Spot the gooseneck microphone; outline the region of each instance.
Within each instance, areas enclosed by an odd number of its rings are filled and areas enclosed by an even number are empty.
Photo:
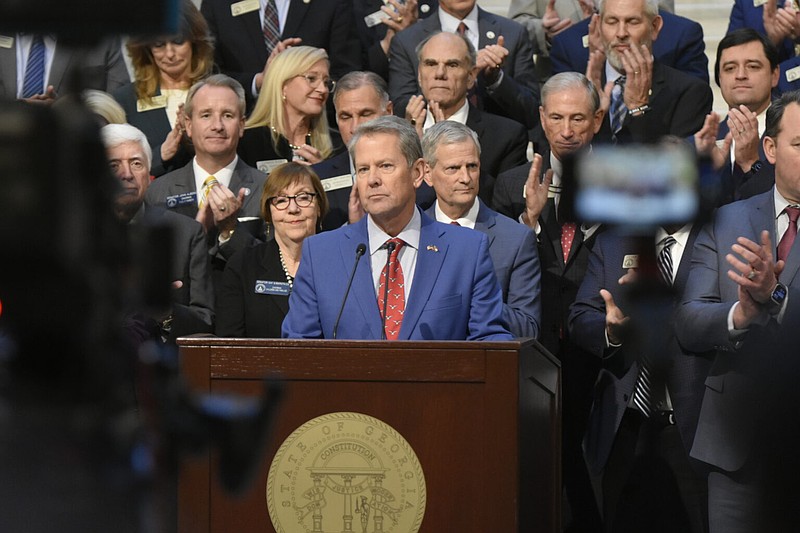
[[[332,338],[336,340],[338,327],[345,305],[354,277],[360,259],[365,253],[368,247],[363,243],[359,243],[356,249],[356,253],[355,262],[351,272],[347,286],[341,306],[334,325]]]
[[[384,282],[383,310],[382,315],[382,319],[381,340],[386,340],[385,327],[388,301],[389,283],[389,265],[391,256],[396,247],[396,242],[389,242],[386,244],[387,256],[386,264],[384,268],[386,275]]]

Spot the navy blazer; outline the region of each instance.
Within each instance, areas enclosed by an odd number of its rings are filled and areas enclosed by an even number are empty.
[[[474,229],[485,233],[489,240],[489,250],[496,275],[502,291],[503,303],[503,315],[512,334],[517,337],[531,337],[538,338],[541,320],[540,269],[535,233],[528,228],[492,210],[479,199],[479,210]],[[435,205],[425,211],[428,216],[435,219]]]
[[[638,354],[625,345],[617,349],[606,347],[605,324],[606,305],[599,293],[600,289],[607,289],[624,312],[625,304],[624,291],[617,281],[628,271],[622,267],[625,256],[639,253],[636,242],[621,235],[605,232],[597,238],[591,251],[586,275],[570,310],[569,325],[571,337],[575,343],[604,361],[595,388],[595,396],[585,442],[587,462],[593,474],[598,475],[606,464],[621,421],[635,387],[639,371]],[[697,357],[680,349],[671,327],[665,323],[665,353],[668,357],[665,379],[670,395],[676,420],[687,454],[691,448],[704,388],[703,383],[710,367],[710,358]],[[691,231],[675,277],[674,285],[673,306],[678,306],[689,273],[693,246],[701,227],[695,226]]]
[[[488,249],[488,239],[484,234],[464,228],[438,223],[421,212],[420,247],[412,286],[406,305],[398,340],[512,340],[503,316],[502,294],[496,279]],[[357,223],[307,238],[303,243],[302,258],[290,300],[290,309],[283,324],[282,333],[283,338],[332,338],[334,325],[344,298],[357,247],[361,243],[368,244],[367,216]],[[369,257],[364,257],[359,261],[337,332],[337,339],[382,339],[382,325]]]
[[[479,48],[496,43],[499,36],[504,36],[504,47],[510,51],[503,66],[503,80],[489,95],[479,75],[477,84],[478,106],[486,111],[518,121],[529,129],[538,125],[539,85],[533,61],[533,52],[527,32],[521,25],[509,19],[490,13],[478,7]],[[435,14],[402,31],[393,38],[389,52],[389,91],[396,115],[403,117],[410,97],[421,93],[418,83],[418,58],[415,50],[417,45],[430,35],[441,31],[439,16]]]
[[[726,34],[738,29],[745,28],[751,28],[755,30],[759,33],[766,36],[766,31],[763,22],[763,3],[755,7],[755,0],[734,0],[731,11],[728,28]],[[794,56],[794,44],[791,39],[785,39],[783,43],[778,47],[780,61]],[[779,7],[783,5],[783,2],[777,2]]]
[[[772,318],[763,326],[753,325],[741,339],[732,340],[728,330],[727,317],[732,306],[738,299],[738,285],[726,275],[731,268],[725,258],[740,235],[759,243],[761,231],[768,231],[774,244],[780,241],[776,235],[773,189],[757,196],[721,207],[711,222],[704,227],[698,236],[682,304],[676,316],[677,339],[685,349],[698,353],[711,352],[716,356],[706,381],[703,401],[691,456],[729,472],[739,470],[750,456],[764,457],[764,442],[756,437],[763,432],[765,423],[781,424],[786,421],[788,430],[796,425],[798,398],[796,379],[800,372],[796,356],[800,333],[800,242],[796,238],[779,279],[789,288],[788,303],[782,319],[783,328]]]
[[[708,60],[705,54],[705,46],[702,26],[694,21],[662,10],[660,14],[663,20],[663,26],[652,48],[654,58],[658,62],[684,72],[709,83]],[[588,45],[584,45],[584,39],[587,35],[591,18],[587,18],[573,25],[553,38],[550,54],[554,73],[574,71],[585,74],[588,63],[589,55]]]

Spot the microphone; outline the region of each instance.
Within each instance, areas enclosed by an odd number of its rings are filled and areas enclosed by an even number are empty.
[[[388,300],[388,288],[389,282],[388,278],[389,274],[389,266],[391,255],[396,247],[396,242],[390,242],[386,244],[387,254],[387,260],[384,269],[386,273],[386,278],[384,284],[383,309],[382,318],[382,323],[381,340],[386,340],[385,328]]]
[[[364,255],[367,249],[366,245],[363,243],[359,243],[356,249],[356,253],[355,262],[350,275],[348,283],[341,306],[334,325],[333,332],[333,339],[336,339],[338,327],[345,305],[353,281],[357,266],[362,255]]]

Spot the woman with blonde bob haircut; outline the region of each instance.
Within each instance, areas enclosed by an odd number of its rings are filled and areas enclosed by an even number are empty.
[[[325,111],[328,98],[335,85],[329,76],[329,59],[324,49],[306,46],[291,47],[277,55],[268,67],[256,104],[246,124],[246,131],[239,145],[239,154],[245,162],[266,172],[279,161],[295,161],[306,164],[313,164],[328,158],[332,153],[332,142]]]
[[[181,11],[178,34],[164,35],[153,38],[134,38],[126,45],[134,68],[134,82],[115,91],[114,96],[125,110],[128,122],[144,132],[153,151],[154,158],[151,172],[157,176],[184,165],[190,160],[193,154],[187,139],[185,140],[182,107],[190,87],[210,74],[214,63],[213,41],[207,22],[191,0],[181,0]]]
[[[276,166],[264,184],[261,200],[263,218],[272,228],[273,239],[236,252],[227,262],[216,306],[216,334],[222,337],[249,337],[280,338],[282,321],[288,311],[288,303],[295,275],[301,259],[301,250],[304,239],[316,233],[328,208],[325,192],[319,178],[310,167],[296,162]]]

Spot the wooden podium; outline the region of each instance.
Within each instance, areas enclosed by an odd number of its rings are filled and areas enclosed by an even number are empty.
[[[275,532],[267,509],[266,486],[270,463],[284,440],[307,421],[328,413],[343,412],[362,413],[381,420],[399,432],[415,451],[424,472],[427,497],[420,533],[560,532],[560,365],[535,339],[509,342],[277,340],[261,339],[179,338],[182,372],[193,391],[253,396],[261,394],[264,376],[280,376],[285,384],[283,399],[261,464],[251,486],[239,497],[230,496],[220,488],[213,458],[207,456],[185,460],[179,474],[178,531],[182,533]],[[356,522],[352,530],[359,533],[363,527]],[[299,526],[286,532],[307,530]]]

